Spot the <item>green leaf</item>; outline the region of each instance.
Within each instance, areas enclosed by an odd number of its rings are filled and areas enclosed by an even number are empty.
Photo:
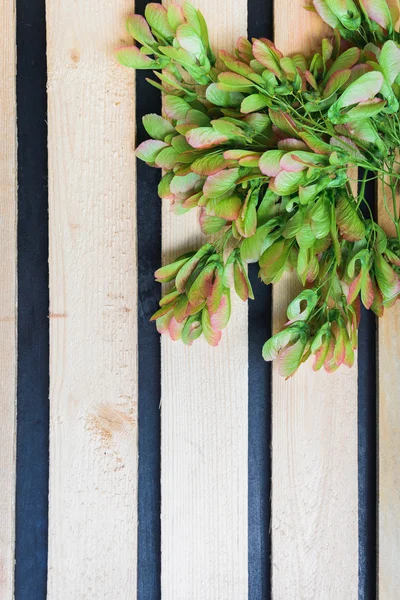
[[[175,302],[172,303],[161,307],[150,317],[150,321],[158,320],[159,319],[170,313],[170,316],[172,316],[174,307],[175,306]]]
[[[313,290],[306,289],[302,291],[289,305],[287,309],[287,316],[290,322],[301,321],[306,321],[310,316],[318,301],[318,294]]]
[[[387,2],[384,0],[359,0],[361,7],[365,13],[370,19],[374,21],[380,25],[385,29],[392,29],[392,21],[390,11]]]
[[[343,195],[340,195],[337,201],[336,212],[336,220],[341,236],[348,241],[356,241],[362,239],[366,234],[365,226],[358,214],[353,202]]]
[[[250,80],[238,74],[230,72],[224,72],[219,74],[218,79],[218,86],[220,90],[229,92],[233,92],[252,93],[254,86]]]
[[[261,157],[259,163],[259,167],[262,173],[268,176],[272,177],[276,177],[281,170],[280,162],[281,158],[285,155],[285,152],[281,150],[267,150]]]
[[[324,89],[322,96],[324,98],[328,98],[340,89],[348,80],[351,75],[351,69],[344,69],[346,70],[341,70],[334,72],[328,81]]]
[[[167,294],[164,295],[161,299],[159,303],[160,307],[165,306],[169,304],[173,304],[181,295],[174,287],[173,290]]]
[[[279,78],[282,76],[282,72],[277,55],[267,44],[260,40],[254,40],[253,45],[253,54],[257,61],[267,68],[272,73]]]
[[[361,295],[362,302],[366,309],[369,310],[373,304],[374,298],[374,291],[373,287],[372,280],[368,271],[365,271],[362,276],[362,280]],[[400,287],[399,290],[400,292]]]
[[[162,149],[167,147],[167,144],[162,141],[158,140],[146,140],[139,145],[136,150],[136,156],[140,159],[150,164],[154,164],[156,160],[157,156]]]
[[[190,109],[186,114],[186,123],[193,125],[202,126],[209,126],[210,124],[210,120],[208,116],[203,112],[199,110],[194,109]]]
[[[247,114],[258,111],[272,104],[269,98],[261,94],[252,94],[243,99],[241,105],[240,110],[243,114]]]
[[[313,220],[311,222],[311,228],[312,232],[316,239],[324,239],[329,234],[330,230],[330,215],[328,210],[323,219],[317,221]]]
[[[191,108],[190,104],[185,101],[184,99],[177,96],[170,95],[166,95],[163,100],[163,108],[167,116],[172,119],[179,120],[184,120],[187,113]]]
[[[255,234],[257,225],[257,212],[258,194],[258,190],[254,190],[253,192],[247,195],[240,214],[237,219],[236,224],[239,233],[245,238],[253,236]]]
[[[260,263],[260,269],[259,274],[264,283],[268,284],[277,282],[284,272],[290,249],[290,244],[286,244],[286,240],[280,239],[267,248],[260,257],[259,265]]]
[[[259,134],[268,132],[268,128],[270,127],[271,123],[268,115],[264,113],[253,113],[246,116],[244,120],[249,127],[256,133]]]
[[[262,251],[263,243],[270,229],[268,222],[257,229],[255,233],[252,237],[245,238],[242,242],[240,246],[240,255],[243,262],[249,263],[253,263],[258,261],[260,257]]]
[[[359,49],[355,47],[351,47],[339,55],[330,68],[325,76],[323,84],[325,85],[326,83],[333,74],[339,71],[350,69],[357,64],[360,58],[361,53]]]
[[[285,153],[280,162],[281,169],[291,172],[295,172],[304,170],[311,166],[323,166],[328,163],[327,158],[323,155],[304,151],[301,150]]]
[[[210,215],[206,215],[204,211],[200,214],[200,223],[202,231],[205,235],[212,235],[218,232],[227,224],[226,220],[219,217]]]
[[[269,115],[273,124],[284,133],[291,137],[296,138],[300,138],[300,133],[296,124],[296,123],[290,115],[286,113],[275,111],[271,109],[269,111]]]
[[[298,338],[298,329],[294,326],[289,326],[276,334],[269,339],[263,346],[262,355],[265,361],[271,361],[276,359],[280,351],[284,348],[289,344]]]
[[[178,152],[182,153],[193,150],[186,140],[186,138],[182,135],[178,135],[174,137],[173,137],[171,141],[171,144]]]
[[[127,29],[129,33],[132,37],[143,45],[152,47],[157,45],[157,43],[151,32],[146,20],[143,16],[135,14],[129,17],[126,22]]]
[[[171,4],[167,10],[167,19],[171,29],[175,32],[179,26],[185,22],[185,19],[181,5],[175,4]]]
[[[238,218],[242,205],[242,200],[240,196],[236,195],[233,195],[229,197],[221,200],[215,206],[213,211],[215,215],[228,221],[232,221]]]
[[[156,165],[161,168],[167,170],[171,170],[177,163],[180,155],[173,147],[169,146],[169,147],[165,148],[159,152],[156,158]]]
[[[119,48],[115,53],[116,57],[119,63],[127,67],[135,69],[151,69],[158,68],[158,64],[156,60],[152,59],[144,54],[140,52],[138,48],[133,46]]]
[[[186,1],[183,5],[183,11],[185,18],[188,23],[196,32],[201,37],[202,31],[201,22],[199,18],[200,14],[201,14],[190,2]]]
[[[220,330],[214,330],[211,321],[210,314],[207,308],[205,307],[202,312],[202,327],[205,338],[208,344],[212,346],[217,346],[221,339],[221,335],[222,335]]]
[[[239,177],[239,168],[234,168],[232,169],[226,169],[208,177],[203,187],[203,194],[209,198],[218,197],[223,195],[234,189],[236,183]]]
[[[144,127],[146,131],[153,139],[162,140],[168,135],[175,132],[175,130],[171,123],[162,117],[156,114],[152,113],[144,116],[142,120]]]
[[[231,312],[231,308],[230,293],[229,289],[225,288],[222,294],[219,305],[215,311],[213,312],[210,311],[210,321],[213,331],[220,331],[226,327],[229,321]]]
[[[173,38],[174,32],[168,21],[167,15],[167,11],[161,4],[155,3],[148,3],[145,8],[145,17],[152,30],[160,35],[166,39]]]
[[[190,191],[194,189],[196,185],[200,180],[200,176],[194,173],[189,172],[188,174],[181,176],[175,175],[171,180],[170,185],[170,189],[173,194],[185,194]]]
[[[183,343],[190,346],[202,333],[201,314],[197,314],[188,318],[186,322],[182,331],[181,338]]]
[[[191,147],[200,149],[213,147],[224,143],[228,141],[228,137],[217,132],[213,128],[209,127],[199,127],[190,130],[186,135],[186,139]]]
[[[381,254],[375,254],[375,258],[374,260],[376,280],[383,295],[385,302],[389,302],[395,300],[400,292],[400,282],[399,277],[392,267],[389,265]]]
[[[330,154],[332,151],[330,145],[323,141],[315,135],[309,132],[300,132],[299,134],[302,140],[315,152],[319,154]]]
[[[312,4],[315,8],[318,13],[323,20],[334,29],[338,29],[341,24],[339,20],[329,7],[327,0],[312,0]]]
[[[279,355],[277,360],[278,370],[280,375],[286,378],[288,378],[292,376],[301,364],[307,341],[307,336],[303,334],[299,336],[298,340],[292,345],[290,345],[282,350]]]
[[[211,121],[212,126],[217,132],[230,138],[245,138],[243,130],[230,120],[223,118]]]
[[[236,73],[243,76],[260,85],[264,86],[264,80],[261,75],[257,74],[248,64],[237,59],[237,57],[233,56],[224,50],[220,50],[219,55],[223,62],[228,67],[229,71]]]
[[[240,261],[236,260],[233,265],[234,283],[235,290],[237,294],[242,301],[247,301],[249,298],[254,299],[254,297],[251,285],[247,275],[246,269]]]
[[[300,230],[297,232],[296,237],[297,242],[300,248],[311,248],[314,244],[316,239],[309,222],[304,222]]]
[[[212,290],[214,279],[215,268],[215,264],[207,264],[197,277],[191,286],[188,292],[188,298],[192,306],[197,306],[203,303],[210,295]]]
[[[224,269],[221,263],[217,263],[213,266],[215,267],[214,278],[211,291],[207,299],[207,306],[211,315],[215,313],[220,305],[223,291],[224,291],[224,283],[223,281]]]
[[[165,334],[169,333],[169,325],[171,320],[173,316],[173,314],[172,310],[165,315],[158,318],[157,317],[156,323],[157,331],[161,334]]]
[[[173,195],[170,189],[170,183],[173,177],[174,177],[174,173],[173,172],[169,172],[164,175],[161,179],[159,184],[158,185],[158,194],[161,199],[173,199]]]
[[[178,323],[181,323],[187,316],[187,311],[189,302],[187,297],[186,294],[181,294],[183,295],[180,295],[179,299],[174,306],[174,317]]]
[[[209,102],[216,106],[223,107],[236,107],[240,105],[243,99],[243,95],[238,92],[229,92],[221,90],[216,83],[212,83],[207,87],[206,92],[206,97]]]
[[[386,41],[381,50],[379,57],[379,63],[382,69],[384,75],[389,84],[392,85],[398,75],[400,71],[400,49],[393,40]]]
[[[189,259],[179,271],[176,277],[175,285],[177,289],[180,293],[185,293],[185,288],[189,278],[199,263],[201,259],[210,255],[214,250],[213,246],[210,244],[205,244]]]
[[[356,106],[349,110],[349,112],[344,116],[347,118],[342,120],[345,122],[349,121],[353,122],[357,120],[363,120],[373,117],[381,112],[386,105],[386,100],[382,100],[378,98],[373,99],[365,102],[361,102]]]
[[[183,255],[179,257],[173,262],[158,269],[154,274],[154,275],[158,282],[165,283],[170,281],[174,279],[180,270],[182,266],[186,264],[193,255],[195,253],[191,252]]]
[[[174,341],[181,339],[182,332],[184,327],[184,322],[180,323],[176,320],[174,316],[173,315],[171,319],[169,322],[168,331],[171,338]]]
[[[225,159],[222,153],[217,154],[213,153],[214,154],[208,154],[195,160],[191,165],[191,170],[195,173],[202,176],[206,176],[213,175],[226,168],[230,163],[229,161]]]
[[[283,237],[287,238],[291,238],[295,237],[297,233],[301,230],[304,222],[304,214],[303,210],[298,210],[287,222],[282,232]]]
[[[383,83],[383,75],[379,72],[373,71],[363,75],[348,87],[342,94],[338,100],[329,110],[328,115],[334,114],[335,110],[339,110],[350,105],[369,100],[375,97],[377,93],[379,93]]]
[[[296,172],[292,172],[280,171],[274,180],[272,189],[279,195],[288,195],[298,191],[300,185],[304,183],[306,179],[306,174],[302,171]]]
[[[280,60],[280,66],[283,71],[285,75],[289,80],[290,81],[294,81],[295,78],[297,74],[297,71],[295,66],[290,57],[285,57]]]
[[[327,0],[327,3],[332,11],[338,18],[343,26],[347,29],[351,31],[355,31],[360,27],[361,23],[361,16],[355,3],[351,0]]]
[[[202,58],[205,54],[205,50],[201,40],[194,29],[190,25],[186,24],[181,24],[178,28],[176,32],[176,37],[181,47],[187,51],[191,53],[198,58]]]

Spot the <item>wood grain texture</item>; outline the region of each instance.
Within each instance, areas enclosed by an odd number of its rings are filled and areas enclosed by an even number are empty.
[[[48,598],[52,600],[100,598],[104,600],[132,600],[136,598],[137,462],[137,387],[136,364],[137,279],[135,217],[135,157],[134,72],[119,66],[112,53],[117,46],[130,42],[125,33],[125,18],[134,8],[129,0],[92,0],[80,1],[47,0],[49,165],[50,271],[50,403],[50,489]]]
[[[342,366],[335,374],[314,373],[307,362],[288,382],[281,379],[275,367],[273,372],[272,477],[272,581],[274,600],[313,600],[320,598],[326,600],[355,600],[358,596],[358,520],[357,457],[357,365],[351,371]],[[278,48],[285,53],[309,52],[317,47],[326,30],[317,16],[304,10],[304,3],[293,0],[281,0],[275,4],[275,41]],[[280,328],[285,320],[287,304],[298,293],[295,276],[289,276],[274,288],[273,299],[274,330]]]
[[[0,452],[0,521],[1,525],[0,544],[0,596],[2,600],[11,600],[14,596],[14,540],[15,518],[15,459],[16,425],[16,303],[17,234],[16,227],[17,193],[16,120],[16,24],[15,1],[3,3],[0,15],[0,196],[0,247],[1,251],[0,272]]]
[[[163,336],[162,343],[162,600],[245,600],[247,596],[247,447],[248,429],[247,422],[248,396],[247,305],[234,298],[231,322],[223,333],[223,339],[218,348],[210,348],[203,339],[197,340],[190,349]],[[210,38],[214,49],[232,49],[238,37],[246,34],[247,12],[247,0],[220,0],[217,4],[211,0],[198,0],[193,3],[203,12],[210,30]],[[163,204],[163,261],[168,261],[185,249],[197,248],[205,240],[200,231],[197,214],[191,212],[179,217],[173,215],[168,204]]]
[[[378,486],[378,545],[379,549],[378,570],[378,590],[379,598],[383,600],[390,600],[400,597],[400,574],[398,566],[398,558],[400,554],[400,374],[399,367],[400,345],[400,304],[398,301],[394,306],[386,310],[384,315],[378,322],[378,338],[379,342],[378,363],[378,397],[379,401],[378,416],[379,425],[378,430],[379,481]],[[379,222],[388,235],[395,236],[395,229],[384,207],[382,190],[379,190],[379,208],[378,212]],[[399,206],[400,195],[397,200]]]

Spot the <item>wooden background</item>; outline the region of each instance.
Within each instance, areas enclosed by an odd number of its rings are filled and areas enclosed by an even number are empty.
[[[50,441],[48,599],[53,600],[133,600],[137,597],[138,397],[135,129],[135,74],[117,65],[112,50],[127,39],[123,22],[133,8],[129,0],[47,0],[48,151],[49,159],[50,393]],[[189,349],[164,338],[161,345],[161,584],[163,600],[264,600],[248,594],[248,363],[248,308],[238,301],[222,345],[215,350],[200,342]],[[287,383],[273,371],[272,416],[271,574],[273,600],[356,600],[358,596],[358,496],[357,367],[330,375],[313,373],[307,364]],[[0,283],[0,524],[0,599],[12,600],[14,592],[16,390],[17,176],[15,4],[4,1],[1,14],[0,163]],[[396,306],[379,323],[378,393],[379,407],[378,591],[380,600],[400,599],[400,369],[400,306]],[[312,49],[325,31],[318,17],[304,10],[301,0],[275,0],[275,42],[286,53]],[[237,37],[246,33],[247,0],[196,0],[195,4],[205,14],[214,48],[232,49]],[[183,247],[194,247],[201,238],[195,214],[175,217],[165,204],[162,209],[162,251],[165,261]],[[273,292],[273,327],[278,327],[296,282],[288,277]]]

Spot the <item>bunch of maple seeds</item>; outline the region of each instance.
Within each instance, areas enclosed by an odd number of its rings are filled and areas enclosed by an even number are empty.
[[[254,298],[245,263],[259,262],[259,276],[265,284],[277,283],[285,272],[294,269],[304,289],[289,303],[285,327],[263,345],[264,360],[277,359],[281,375],[289,378],[310,355],[314,355],[313,368],[334,372],[342,363],[350,367],[354,361],[361,302],[379,316],[398,299],[400,292],[400,217],[396,199],[400,176],[397,149],[400,143],[399,99],[400,95],[399,0],[374,2],[367,0],[314,0],[312,7],[333,28],[332,39],[322,39],[321,50],[310,58],[300,54],[285,58],[269,39],[238,39],[234,55],[221,50],[219,56],[223,69],[217,68],[203,15],[189,3],[165,8],[155,2],[146,6],[145,17],[134,15],[127,20],[128,31],[139,44],[118,49],[116,58],[127,67],[153,70],[157,80],[147,80],[162,91],[164,117],[153,113],[144,117],[143,124],[151,138],[137,147],[137,157],[164,171],[158,190],[160,198],[170,200],[177,215],[200,207],[200,227],[211,241],[158,269],[155,276],[161,283],[171,283],[154,316],[159,331],[189,345],[203,334],[209,344],[217,345],[230,317],[232,288],[243,301]],[[389,238],[374,219],[365,197],[366,182],[373,179],[382,187],[385,206],[396,234]],[[360,178],[356,194],[350,177],[356,167]]]

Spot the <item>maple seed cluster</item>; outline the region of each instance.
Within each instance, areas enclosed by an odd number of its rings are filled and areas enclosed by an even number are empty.
[[[163,92],[163,117],[154,113],[143,117],[144,126],[151,138],[137,147],[137,157],[164,171],[158,190],[161,199],[169,200],[176,214],[199,209],[201,230],[212,239],[198,250],[179,257],[156,272],[157,281],[171,285],[154,316],[159,331],[189,345],[202,334],[210,345],[217,345],[230,316],[232,289],[245,301],[253,296],[245,263],[258,262],[260,279],[267,284],[278,282],[286,271],[295,270],[304,290],[288,305],[286,326],[263,345],[264,360],[277,359],[280,373],[289,378],[310,355],[314,355],[313,369],[334,372],[341,364],[353,366],[361,304],[379,316],[398,299],[400,292],[400,217],[396,199],[399,187],[400,95],[399,0],[314,0],[308,9],[315,11],[333,28],[331,39],[323,39],[320,51],[309,58],[301,54],[285,57],[268,39],[238,39],[234,54],[220,50],[217,68],[203,15],[189,3],[166,8],[156,3],[147,4],[144,17],[134,14],[127,22],[128,31],[138,44],[118,49],[117,57],[121,64],[136,69],[153,69],[156,80],[147,80]],[[376,223],[365,197],[366,184],[373,179],[380,188],[391,226],[386,232]]]

